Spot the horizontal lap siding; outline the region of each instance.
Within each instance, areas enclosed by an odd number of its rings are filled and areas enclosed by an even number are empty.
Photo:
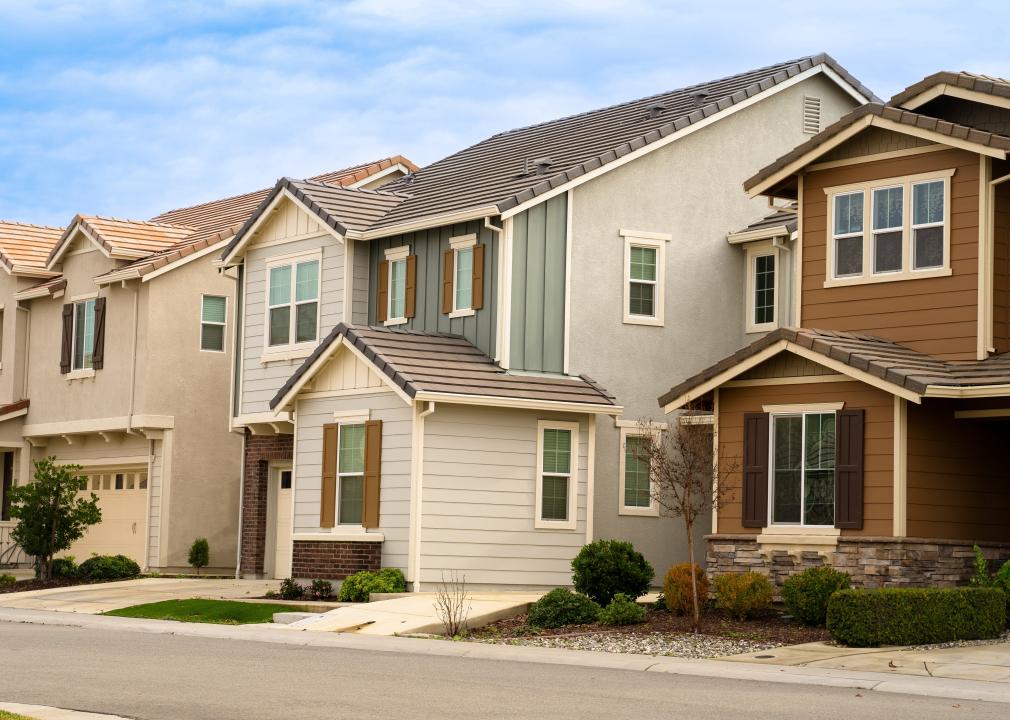
[[[908,157],[812,172],[804,177],[802,326],[820,329],[871,332],[932,355],[953,360],[975,359],[976,353],[978,266],[978,200],[979,156],[965,151],[951,149]],[[951,276],[830,288],[824,288],[829,231],[829,210],[824,188],[871,180],[944,170],[957,168],[951,182]]]
[[[864,521],[862,530],[842,530],[843,535],[890,536],[892,532],[893,484],[893,397],[880,390],[854,381],[850,382],[821,383],[733,388],[722,388],[719,393],[719,429],[721,456],[740,467],[743,455],[743,416],[749,412],[761,412],[764,405],[799,404],[845,402],[845,409],[865,409],[864,476]],[[729,493],[718,513],[718,533],[748,533],[741,523],[741,475],[739,470],[725,480]]]
[[[538,530],[534,528],[537,451],[537,425],[540,418],[573,422],[573,417],[556,416],[549,418],[527,411],[441,405],[425,422],[424,473],[422,534],[422,582],[440,582],[443,571],[455,570],[466,576],[467,583],[505,585],[564,585],[570,583],[570,561],[585,541],[588,452],[588,422],[581,419],[578,441],[577,529],[573,531]]]

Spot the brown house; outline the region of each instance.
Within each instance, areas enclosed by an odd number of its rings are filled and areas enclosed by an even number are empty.
[[[729,239],[775,241],[783,268],[789,265],[793,328],[781,328],[673,388],[659,399],[668,413],[698,403],[712,411],[720,458],[732,458],[742,470],[723,480],[731,489],[717,513],[707,549],[711,574],[761,569],[778,580],[809,565],[832,564],[846,570],[863,586],[960,583],[970,577],[974,543],[995,559],[1010,556],[1010,472],[1000,450],[1010,431],[1010,182],[1010,81],[946,71],[924,79],[883,104],[865,104],[747,180],[746,191],[795,208],[795,218],[757,223]]]

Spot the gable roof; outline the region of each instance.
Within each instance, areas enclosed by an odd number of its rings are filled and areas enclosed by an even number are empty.
[[[781,236],[790,236],[798,230],[798,207],[796,203],[791,203],[788,207],[774,211],[738,230],[728,234],[727,239],[730,243],[734,244]]]
[[[0,263],[9,273],[28,276],[49,277],[54,274],[46,269],[46,262],[50,253],[64,232],[63,228],[38,225],[7,221],[0,221]]]
[[[133,258],[142,257],[171,247],[193,233],[193,228],[147,221],[129,220],[99,216],[76,215],[50,253],[46,266],[51,268],[62,256],[69,246],[73,237],[80,231],[99,246],[107,256],[117,258]]]
[[[506,372],[492,359],[462,337],[451,335],[385,328],[352,326],[342,323],[337,325],[279,390],[269,404],[271,409],[278,410],[290,403],[304,384],[322,367],[344,340],[352,346],[410,398],[462,402],[469,398],[482,404],[508,406],[535,403],[570,410],[619,414],[621,408],[615,404],[615,398],[587,377],[574,378],[542,375],[517,375]]]
[[[973,73],[966,71],[940,71],[925,78],[893,96],[889,102],[890,105],[903,106],[930,90],[939,86],[949,86],[954,89],[972,92],[1010,100],[1010,80],[1002,78]]]

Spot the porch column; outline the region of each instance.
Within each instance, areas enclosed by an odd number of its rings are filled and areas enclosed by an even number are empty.
[[[907,533],[907,399],[894,396],[893,442],[893,507],[892,511],[893,525],[893,536],[897,538],[905,537]]]

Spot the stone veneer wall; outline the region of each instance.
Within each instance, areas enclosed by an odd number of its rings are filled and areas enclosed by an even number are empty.
[[[794,552],[783,550],[762,551],[755,535],[709,535],[707,539],[707,571],[710,579],[721,574],[755,571],[769,576],[779,588],[786,578],[810,567],[829,565],[849,573],[856,588],[953,586],[967,584],[974,572],[974,542],[936,539],[877,537],[840,537],[835,552],[826,554],[811,550],[798,550]],[[996,567],[1010,557],[1010,543],[978,542],[984,554]]]
[[[355,541],[304,541],[296,540],[293,544],[292,577],[302,579],[318,579],[341,580],[359,571],[366,570],[378,571],[381,567],[381,555],[382,541],[367,542]]]
[[[269,481],[269,462],[291,460],[293,456],[293,436],[284,434],[272,435],[253,435],[247,429],[245,435],[242,498],[240,575],[261,576],[264,571],[264,557],[266,546],[268,495]]]

